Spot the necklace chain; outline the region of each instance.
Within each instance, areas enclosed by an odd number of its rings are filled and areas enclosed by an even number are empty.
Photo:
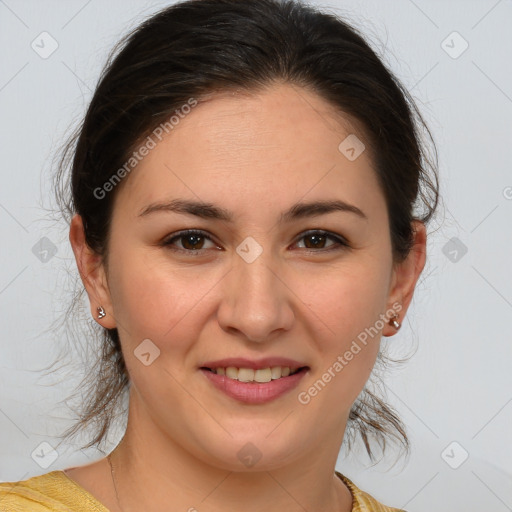
[[[107,457],[108,462],[110,466],[112,479],[116,496],[117,503],[119,508],[122,512],[124,512],[120,504],[119,497],[116,485],[114,474],[114,469],[111,460],[111,453],[109,453]]]

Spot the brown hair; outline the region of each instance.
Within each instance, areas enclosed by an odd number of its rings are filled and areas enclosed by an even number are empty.
[[[84,220],[86,243],[106,261],[110,221],[116,188],[100,200],[94,192],[111,178],[123,165],[143,138],[192,97],[200,99],[206,95],[235,88],[250,92],[281,82],[308,88],[329,102],[339,113],[350,116],[360,123],[372,148],[375,170],[387,204],[394,262],[403,261],[411,250],[414,238],[412,220],[430,221],[438,203],[437,153],[433,139],[412,98],[356,30],[337,16],[293,0],[187,0],[170,6],[150,17],[120,41],[110,54],[83,120],[64,147],[55,179],[56,197],[63,216],[68,220],[77,212]],[[105,438],[123,394],[129,388],[129,377],[126,370],[117,329],[104,330],[93,322],[90,342],[99,341],[96,366],[80,385],[78,421],[64,433],[64,440],[92,424],[95,428],[93,438],[84,447],[99,445]],[[348,422],[346,439],[349,449],[356,433],[360,435],[371,459],[375,456],[370,443],[372,438],[384,449],[387,438],[394,438],[409,450],[409,442],[403,425],[395,412],[370,386],[370,380],[353,405]],[[83,287],[67,315],[76,318],[76,307]],[[376,362],[382,365],[389,360],[381,351]],[[431,143],[432,155],[427,152],[427,142]]]

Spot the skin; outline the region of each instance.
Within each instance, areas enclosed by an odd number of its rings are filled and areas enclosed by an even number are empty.
[[[398,302],[402,307],[398,319],[402,323],[426,258],[426,236],[424,224],[415,221],[415,246],[405,262],[393,265],[385,199],[377,183],[369,149],[351,162],[337,147],[352,132],[365,139],[355,122],[337,115],[332,106],[310,91],[281,83],[254,94],[219,94],[196,106],[138,165],[116,190],[107,265],[85,244],[81,218],[76,214],[70,226],[70,241],[90,300],[92,317],[97,318],[96,308],[101,304],[108,315],[95,321],[108,328],[118,327],[131,383],[127,432],[112,456],[122,510],[178,510],[221,511],[230,510],[263,511],[350,511],[352,500],[348,488],[333,474],[350,408],[364,386],[375,363],[382,336],[393,336],[397,330],[388,324],[306,405],[299,404],[296,394],[309,388],[350,346],[355,337]],[[239,356],[255,359],[273,355],[293,358],[311,367],[298,388],[264,405],[245,405],[216,390],[198,369],[203,361]],[[234,223],[160,211],[140,218],[138,214],[148,204],[178,198],[207,201],[234,212]],[[67,470],[67,474],[114,511],[118,509],[108,463],[103,459],[89,465]],[[279,215],[294,203],[339,198],[358,207],[367,215],[365,220],[350,212],[334,212],[280,224]],[[344,237],[350,246],[328,251],[337,241],[328,238],[317,247],[301,234],[310,229],[326,230]],[[133,352],[147,337],[160,349],[160,356],[145,367]],[[235,250],[250,235],[264,250],[250,265]],[[203,229],[210,237],[193,242],[183,237],[167,247],[160,243],[174,233],[187,229]],[[250,441],[263,456],[252,468],[244,467],[236,453]],[[204,249],[195,257],[190,246]],[[171,250],[188,248],[188,254]]]

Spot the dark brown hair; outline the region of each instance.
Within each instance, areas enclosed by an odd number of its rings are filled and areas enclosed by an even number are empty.
[[[201,99],[213,93],[237,89],[250,93],[277,83],[286,83],[313,91],[333,106],[333,110],[358,122],[372,150],[374,168],[387,204],[394,262],[402,262],[410,252],[414,238],[412,220],[430,221],[438,203],[437,153],[433,139],[411,96],[383,63],[358,31],[338,16],[293,0],[188,0],[170,6],[150,17],[120,41],[109,56],[83,121],[65,145],[55,179],[56,195],[60,210],[68,221],[75,212],[84,220],[86,243],[107,262],[109,230],[116,188],[100,199],[96,193],[127,161],[143,139],[191,98]],[[117,329],[106,330],[94,325],[93,332],[99,342],[99,352],[95,369],[87,374],[81,386],[78,421],[63,436],[68,438],[91,424],[95,426],[94,436],[84,447],[100,445],[109,430],[117,406],[129,383]],[[370,390],[369,382],[350,410],[346,439],[349,448],[358,432],[371,459],[375,456],[370,441],[374,438],[383,450],[388,438],[394,438],[409,450],[409,442],[403,425],[395,412],[377,392]],[[385,356],[380,352],[377,363],[385,363]],[[68,315],[72,316],[76,303],[71,305]]]

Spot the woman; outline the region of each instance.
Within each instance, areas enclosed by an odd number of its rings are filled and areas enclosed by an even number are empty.
[[[220,511],[392,511],[334,468],[343,441],[353,431],[360,434],[371,457],[373,444],[394,436],[408,446],[404,428],[390,407],[364,387],[380,354],[380,338],[394,336],[403,321],[425,262],[426,226],[438,203],[437,177],[420,144],[419,127],[425,127],[409,95],[356,31],[338,18],[291,0],[190,0],[166,7],[131,33],[103,73],[81,127],[67,148],[72,154],[69,238],[94,319],[105,331],[101,369],[94,394],[77,429],[95,420],[100,427],[91,445],[104,440],[114,404],[123,391],[129,390],[128,422],[123,439],[108,456],[94,463],[0,485],[1,510]],[[419,201],[427,208],[422,216],[413,211]]]

